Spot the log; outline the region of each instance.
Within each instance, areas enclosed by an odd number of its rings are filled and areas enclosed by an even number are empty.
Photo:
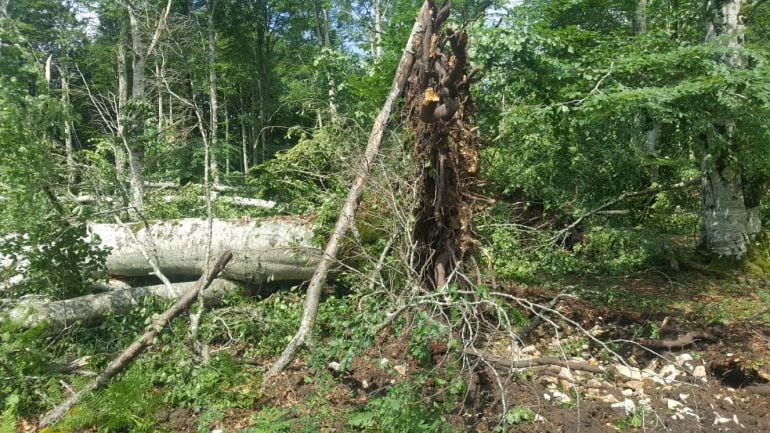
[[[249,221],[214,219],[212,229],[211,256],[217,256],[225,251],[233,251],[233,260],[222,274],[223,278],[251,283],[261,283],[271,281],[283,281],[306,280],[311,277],[320,256],[311,241],[313,234],[312,227],[307,223],[295,218],[273,218]],[[204,271],[206,264],[205,254],[209,230],[205,219],[181,219],[149,222],[147,227],[142,223],[134,223],[130,227],[149,252],[156,257],[161,271],[168,276],[198,276]],[[131,276],[149,276],[153,271],[128,231],[116,224],[89,224],[91,235],[98,237],[102,246],[111,250],[105,262],[110,275]]]
[[[164,299],[178,299],[193,289],[195,282],[172,283],[170,290],[164,284],[115,290],[107,292],[88,295],[60,301],[47,301],[36,300],[20,302],[0,315],[0,322],[11,322],[23,328],[28,328],[47,322],[48,331],[54,332],[62,330],[71,325],[80,323],[85,324],[96,323],[109,314],[123,314],[142,304],[143,299],[148,296],[152,296]],[[240,286],[233,282],[222,279],[216,279],[203,294],[207,305],[215,305],[221,302],[225,296],[238,290]]]
[[[80,400],[82,396],[105,385],[111,378],[115,376],[145,348],[150,345],[158,334],[169,322],[188,308],[196,299],[199,292],[206,289],[234,256],[229,252],[225,251],[219,257],[214,264],[210,266],[196,283],[192,290],[186,293],[179,301],[153,321],[148,330],[128,347],[116,358],[108,364],[106,368],[90,382],[79,391],[73,394],[42,417],[38,424],[41,429],[58,421],[66,414],[68,410]]]
[[[276,202],[267,200],[246,197],[228,196],[212,196],[212,201],[218,201],[246,207],[258,207],[268,209],[275,208]],[[94,204],[101,203],[112,204],[116,202],[115,197],[105,196],[81,195],[70,197],[70,199],[80,204]],[[182,199],[183,197],[171,195],[167,195],[159,198],[166,203],[171,203]],[[195,196],[200,201],[206,201],[206,196]]]

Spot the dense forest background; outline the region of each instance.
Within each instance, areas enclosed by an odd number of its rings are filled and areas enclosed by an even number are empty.
[[[505,431],[529,423],[566,428],[526,399],[514,384],[533,380],[535,362],[499,361],[534,346],[547,365],[582,370],[570,361],[643,368],[633,359],[698,344],[736,343],[751,333],[767,344],[770,257],[764,225],[770,217],[770,7],[761,0],[593,0],[454,1],[446,29],[424,47],[448,50],[445,67],[457,69],[462,108],[438,120],[422,117],[413,106],[450,101],[439,84],[425,94],[412,79],[390,118],[375,164],[361,164],[368,138],[387,96],[422,2],[399,0],[122,0],[0,0],[0,311],[88,296],[111,276],[134,288],[197,279],[218,245],[273,233],[296,237],[281,248],[322,250],[353,181],[365,171],[367,185],[323,291],[312,338],[273,387],[263,374],[290,341],[303,315],[303,296],[318,256],[297,254],[244,278],[235,266],[223,278],[241,283],[214,308],[198,304],[122,373],[87,396],[52,431],[210,431],[217,428],[235,431]],[[140,333],[170,301],[148,296],[124,312],[107,311],[85,323],[0,319],[0,432],[31,428],[41,416],[84,385]],[[462,171],[454,248],[462,249],[447,275],[427,243],[425,208],[440,208],[441,193],[425,200],[424,185],[441,190],[445,160],[426,157],[424,145],[444,132],[462,130]],[[758,386],[769,379],[770,344],[760,351],[746,343],[720,352],[756,353],[735,365],[704,357],[710,376],[741,370],[734,387]],[[632,430],[659,419],[654,405],[639,404],[616,415],[596,414],[594,424]],[[103,248],[116,231],[137,232],[157,226],[159,235],[131,259],[116,255],[137,236]],[[161,263],[162,248],[198,262],[175,275]],[[585,395],[573,385],[556,382],[566,398],[558,408],[569,413]],[[600,338],[589,332],[602,316],[612,331]],[[208,222],[189,235],[189,217]],[[757,414],[758,432],[770,421]],[[296,387],[297,395],[278,392]]]

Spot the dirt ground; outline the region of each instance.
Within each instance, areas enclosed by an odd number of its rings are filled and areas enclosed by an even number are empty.
[[[505,360],[533,362],[528,368],[508,368],[469,359],[474,368],[465,381],[468,385],[467,399],[443,416],[457,431],[490,432],[499,428],[503,413],[511,416],[503,432],[589,433],[623,431],[666,432],[770,432],[770,284],[767,280],[693,273],[672,275],[650,272],[623,278],[581,279],[546,287],[508,287],[503,290],[546,306],[559,292],[570,295],[554,306],[555,314],[516,345],[489,338],[485,352]],[[387,392],[394,384],[413,380],[424,366],[408,355],[408,338],[384,331],[368,351],[356,356],[347,371],[315,371],[299,360],[265,386],[254,407],[227,410],[224,417],[209,426],[211,432],[312,431],[326,432],[353,431],[348,421],[350,413]],[[200,432],[197,415],[184,408],[157,414],[157,425],[174,432]],[[439,369],[450,355],[444,342],[432,341],[429,346],[434,368]],[[425,385],[425,405],[443,401],[442,388],[430,382]],[[543,359],[570,360],[570,365],[540,364]],[[678,342],[674,347],[660,348],[662,342]],[[313,418],[313,427],[301,423]],[[263,419],[259,417],[275,414],[277,418]]]
[[[602,367],[600,374],[554,366],[536,366],[528,369],[500,370],[504,393],[488,372],[478,401],[461,406],[445,416],[461,431],[488,432],[499,426],[504,396],[507,411],[529,408],[529,416],[505,429],[511,432],[601,432],[624,431],[667,432],[770,432],[770,324],[767,281],[729,278],[716,280],[711,276],[692,274],[676,279],[666,275],[645,274],[616,280],[580,281],[573,286],[575,297],[556,305],[565,319],[542,325],[516,349],[507,348],[504,355],[520,359],[535,359],[556,353],[562,358]],[[347,372],[338,376],[338,383],[323,396],[341,412],[363,405],[370,397],[383,393],[392,383],[410,379],[410,372],[420,367],[406,354],[406,345],[397,339],[380,340],[366,355],[359,356]],[[259,405],[277,405],[301,412],[306,399],[315,392],[312,384],[302,380],[308,373],[300,363],[279,377]],[[709,337],[695,338],[692,344],[663,349],[638,344],[652,339],[674,341],[689,334]],[[514,288],[519,295],[546,304],[558,292],[542,288]],[[375,361],[384,357],[400,369],[380,368]],[[328,431],[342,431],[343,425],[328,425]],[[620,359],[607,354],[608,350],[614,351]],[[569,324],[567,318],[581,327]]]

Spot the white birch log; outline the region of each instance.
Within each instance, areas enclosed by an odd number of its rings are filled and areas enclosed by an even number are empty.
[[[215,219],[213,223],[210,255],[214,258],[226,251],[232,251],[234,257],[220,277],[252,283],[275,281],[306,280],[311,277],[320,256],[311,241],[313,234],[311,226],[305,222],[290,218],[274,218],[248,221]],[[208,234],[206,219],[181,219],[176,220],[149,222],[149,231],[143,223],[133,223],[130,227],[151,255],[155,255],[161,271],[168,276],[196,276],[202,274],[211,258],[205,257]],[[110,275],[133,276],[143,276],[151,274],[153,270],[126,229],[114,224],[89,224],[90,232],[98,237],[102,246],[111,248],[105,264]]]
[[[39,299],[23,300],[4,312],[0,312],[0,322],[7,321],[18,325],[24,328],[29,328],[44,322],[48,324],[48,331],[58,331],[74,324],[82,323],[84,324],[98,322],[109,314],[124,314],[141,305],[144,298],[150,296],[171,300],[177,300],[194,287],[196,282],[173,283],[170,289],[163,284],[143,287],[138,287],[88,295],[60,301],[48,301]],[[225,296],[238,290],[240,286],[236,283],[222,279],[217,279],[212,282],[208,289],[203,293],[207,304],[214,305],[221,303]]]
[[[212,200],[224,202],[247,207],[258,207],[268,209],[273,209],[277,203],[273,201],[247,197],[227,196],[212,196]],[[78,195],[69,199],[81,204],[95,204],[99,203],[112,204],[116,202],[115,197],[105,196],[83,195]],[[182,197],[173,195],[161,196],[161,200],[166,203],[170,203],[182,199]],[[196,196],[197,200],[206,201],[206,196]]]

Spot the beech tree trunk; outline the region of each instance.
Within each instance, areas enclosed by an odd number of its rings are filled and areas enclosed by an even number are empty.
[[[208,9],[208,59],[209,75],[210,111],[209,115],[210,119],[209,134],[210,156],[209,154],[210,162],[211,176],[215,184],[219,183],[219,169],[217,160],[218,130],[218,111],[217,88],[217,77],[215,67],[216,34],[214,27],[214,16],[215,0],[209,0],[207,5]]]
[[[700,246],[708,252],[721,257],[740,259],[744,256],[756,235],[761,229],[758,193],[747,182],[740,163],[734,155],[722,145],[715,145],[713,140],[707,140],[703,164],[702,191]],[[706,28],[706,41],[716,41],[729,50],[721,56],[721,60],[731,68],[745,68],[746,61],[740,50],[744,42],[744,27],[742,23],[741,9],[744,4],[743,0],[711,0],[706,4],[709,17]],[[734,124],[716,124],[715,129],[720,132],[725,140],[731,141],[735,131]]]
[[[319,259],[318,254],[311,241],[313,234],[311,225],[297,219],[275,219],[253,220],[255,221],[223,220],[214,220],[211,243],[211,256],[215,257],[226,251],[232,251],[234,257],[221,277],[252,283],[259,283],[270,281],[309,280]],[[148,251],[156,256],[161,271],[168,276],[198,276],[205,270],[208,227],[206,219],[183,219],[177,220],[151,222],[148,229],[141,223],[134,223],[131,228]],[[111,249],[105,265],[111,275],[132,276],[148,276],[153,270],[127,231],[115,224],[90,224],[91,234],[99,237],[102,246]]]
[[[142,304],[142,300],[148,296],[152,296],[164,299],[179,299],[193,288],[194,282],[173,283],[170,290],[164,284],[109,291],[60,301],[41,302],[37,301],[27,302],[23,301],[5,312],[0,312],[0,321],[9,321],[25,328],[29,328],[44,322],[48,324],[48,330],[56,332],[74,324],[81,323],[87,324],[97,322],[109,314],[123,314]],[[204,293],[207,304],[214,305],[222,301],[225,296],[236,291],[240,288],[238,284],[224,279],[216,279]]]

